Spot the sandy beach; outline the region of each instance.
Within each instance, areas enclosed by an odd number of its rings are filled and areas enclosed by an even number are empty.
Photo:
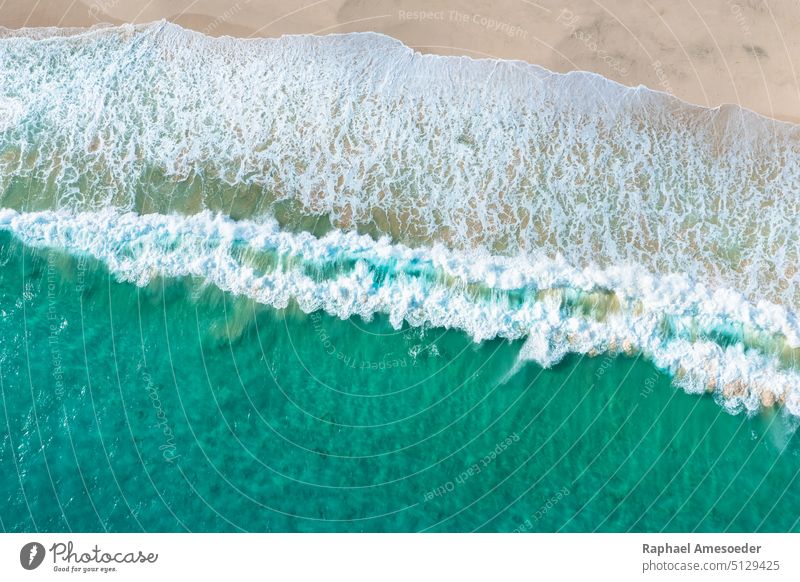
[[[0,24],[9,28],[47,26],[87,26],[100,23],[147,22],[164,18],[213,36],[227,35],[244,37],[377,31],[393,36],[421,52],[524,60],[561,72],[576,70],[593,71],[630,86],[643,85],[674,94],[684,100],[708,107],[733,102],[773,118],[800,123],[800,9],[800,5],[790,0],[705,0],[701,2],[657,0],[634,2],[619,0],[536,0],[463,1],[451,0],[317,0],[298,2],[279,1],[161,0],[131,3],[118,0],[77,0],[70,3],[9,1],[0,6]]]

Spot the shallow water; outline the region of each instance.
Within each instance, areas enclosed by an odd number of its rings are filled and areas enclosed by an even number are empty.
[[[561,254],[574,266],[636,264],[656,273],[687,272],[707,284],[733,287],[751,299],[796,304],[800,299],[798,229],[800,174],[800,131],[793,125],[771,121],[735,107],[707,110],[641,87],[632,89],[590,73],[555,74],[529,63],[420,55],[390,37],[371,33],[253,40],[215,39],[164,22],[111,28],[40,40],[24,34],[0,39],[0,206],[20,210],[117,208],[142,212],[197,212],[206,208],[244,219],[270,210],[286,223],[300,226],[308,216],[326,217],[336,226],[392,235],[393,240],[415,246],[439,240],[457,248],[482,248],[503,254],[530,253]]]
[[[496,340],[477,344],[459,332],[404,327],[396,332],[382,316],[369,323],[268,308],[184,281],[157,280],[145,288],[117,283],[96,263],[23,248],[2,235],[0,372],[4,428],[0,449],[1,524],[5,530],[214,531],[595,531],[798,531],[800,448],[791,418],[775,411],[752,417],[728,415],[709,397],[689,395],[671,385],[670,380],[640,358],[569,357],[550,371],[531,364],[511,375],[521,343]]]

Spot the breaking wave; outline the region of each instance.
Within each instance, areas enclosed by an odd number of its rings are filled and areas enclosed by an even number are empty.
[[[557,74],[523,62],[420,55],[392,38],[372,33],[268,39],[215,39],[164,22],[138,26],[0,31],[0,209],[0,227],[29,245],[53,247],[100,258],[117,277],[143,286],[154,276],[197,277],[222,289],[279,308],[295,302],[305,312],[322,309],[339,317],[388,315],[393,325],[429,325],[460,329],[478,341],[495,337],[525,340],[521,356],[548,367],[568,353],[641,352],[690,392],[713,391],[728,409],[752,411],[778,401],[800,416],[800,377],[794,366],[800,339],[796,310],[800,297],[800,129],[732,106],[708,110],[642,87],[629,88],[590,73]]]
[[[635,263],[653,272],[686,271],[709,284],[738,288],[752,299],[799,302],[800,129],[730,106],[711,111],[641,87],[631,89],[590,73],[558,74],[521,62],[421,55],[389,37],[370,33],[251,40],[207,37],[165,22],[148,25],[101,28],[63,35],[58,30],[8,33],[0,41],[0,207],[41,210],[63,207],[94,209],[112,206],[128,211],[193,213],[209,208],[241,219],[272,212],[285,224],[303,224],[299,217],[322,216],[341,229],[357,228],[414,246],[440,241],[454,248],[482,248],[505,255],[529,252],[560,253],[574,265]]]
[[[294,303],[307,314],[321,309],[343,319],[358,315],[368,321],[377,313],[386,314],[395,329],[405,323],[463,330],[477,342],[493,338],[526,339],[520,355],[547,368],[569,353],[596,355],[603,352],[641,353],[674,376],[688,392],[715,392],[729,411],[756,410],[763,404],[785,403],[789,411],[800,416],[800,373],[781,362],[781,354],[800,347],[800,327],[794,316],[775,304],[750,305],[742,295],[726,289],[711,290],[678,274],[657,278],[637,268],[575,269],[561,259],[540,258],[536,261],[450,251],[439,244],[430,249],[416,249],[350,232],[333,231],[323,237],[283,232],[274,220],[237,221],[205,211],[192,216],[122,213],[113,211],[20,213],[7,209],[0,212],[0,230],[8,230],[27,245],[89,255],[103,262],[119,279],[143,286],[156,277],[195,277],[218,288],[280,309]],[[734,335],[738,342],[725,346],[718,337]]]

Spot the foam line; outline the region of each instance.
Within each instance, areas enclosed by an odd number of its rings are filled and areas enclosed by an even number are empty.
[[[764,405],[782,402],[793,415],[800,415],[800,373],[781,364],[775,354],[748,346],[744,338],[726,347],[713,340],[714,329],[747,329],[780,337],[787,346],[798,348],[797,317],[786,309],[763,301],[754,306],[739,294],[723,288],[712,290],[684,275],[655,276],[638,267],[573,268],[562,259],[509,258],[447,250],[441,245],[431,248],[413,248],[348,232],[334,231],[321,238],[282,231],[274,220],[237,221],[205,211],[192,216],[124,213],[109,210],[79,213],[56,211],[20,213],[10,208],[0,210],[0,230],[8,231],[29,246],[61,249],[74,254],[88,254],[103,262],[118,279],[145,286],[155,277],[196,277],[223,290],[281,309],[294,302],[306,313],[321,310],[341,318],[359,316],[368,320],[377,313],[386,314],[396,329],[404,323],[463,330],[477,342],[497,337],[526,340],[519,358],[551,367],[567,353],[640,352],[657,366],[675,375],[676,383],[690,392],[713,391],[728,410],[754,412]],[[574,293],[614,295],[620,307],[598,316],[570,309],[565,298]],[[255,254],[277,257],[276,266],[259,270],[246,258]],[[328,277],[303,266],[337,266]]]
[[[366,225],[414,247],[443,242],[450,248],[483,249],[495,254],[559,254],[574,266],[636,264],[652,273],[686,272],[709,286],[735,288],[752,302],[763,298],[790,308],[800,304],[800,129],[731,106],[708,111],[646,88],[628,88],[591,73],[557,74],[523,62],[420,55],[396,40],[377,34],[284,37],[276,39],[213,39],[165,22],[148,25],[99,28],[63,35],[56,30],[0,34],[0,205],[15,208],[179,212],[237,208],[236,217],[253,217],[288,202],[302,215],[326,216],[343,229]]]

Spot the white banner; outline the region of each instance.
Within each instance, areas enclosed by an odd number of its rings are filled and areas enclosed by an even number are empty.
[[[541,580],[710,580],[721,581],[736,580],[767,581],[800,580],[800,536],[785,534],[401,534],[5,534],[0,537],[0,581],[47,580],[190,580],[189,575],[202,580],[224,579],[233,582],[252,580],[316,580],[357,582],[446,580],[450,581]]]

